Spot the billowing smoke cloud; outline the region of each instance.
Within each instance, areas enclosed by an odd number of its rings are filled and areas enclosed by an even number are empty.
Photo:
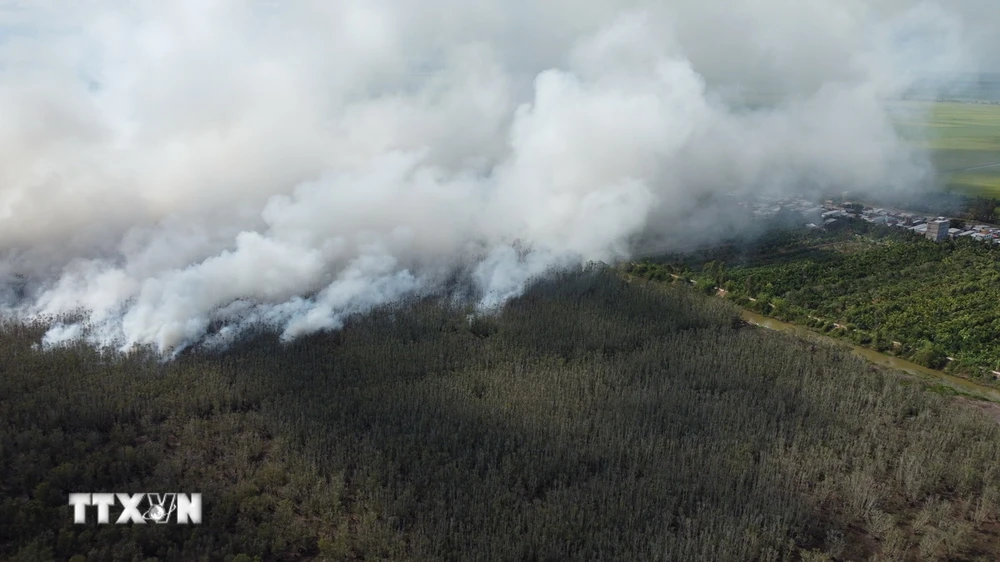
[[[626,257],[643,236],[677,246],[724,235],[723,215],[704,202],[721,193],[816,193],[828,189],[904,189],[927,179],[926,161],[899,139],[892,125],[892,102],[922,71],[976,67],[966,39],[978,37],[962,14],[924,3],[856,0],[695,2],[475,0],[350,0],[117,2],[93,0],[79,3],[0,3],[0,293],[7,318],[76,317],[51,329],[45,343],[85,340],[122,349],[145,344],[170,353],[198,341],[223,341],[255,322],[272,326],[288,337],[338,327],[352,313],[415,294],[440,292],[457,277],[471,283],[482,304],[495,304],[519,292],[527,281],[551,268]]]

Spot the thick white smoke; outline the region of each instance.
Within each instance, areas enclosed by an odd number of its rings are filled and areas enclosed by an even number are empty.
[[[426,4],[393,0],[256,2],[228,0],[123,3],[97,0],[77,3],[0,4],[0,278],[7,317],[76,317],[49,330],[48,345],[79,339],[123,349],[146,344],[168,353],[206,338],[221,342],[254,322],[272,326],[290,337],[339,326],[346,315],[411,295],[439,291],[457,274],[472,282],[484,304],[501,303],[546,269],[627,257],[638,237],[654,235],[678,245],[728,234],[703,202],[707,194],[764,190],[807,194],[830,188],[903,188],[923,180],[928,168],[892,129],[891,103],[922,71],[968,67],[962,17],[931,5],[902,2],[743,0],[727,3],[618,1],[437,0]]]

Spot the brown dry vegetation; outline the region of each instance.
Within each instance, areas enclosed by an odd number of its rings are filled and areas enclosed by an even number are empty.
[[[4,326],[0,340],[0,560],[270,560],[317,559],[340,560],[995,560],[1000,499],[999,426],[986,415],[892,373],[872,372],[854,356],[743,325],[729,303],[680,290],[647,287],[599,269],[540,282],[497,315],[470,319],[469,310],[428,300],[385,307],[354,319],[341,331],[283,344],[263,333],[223,353],[191,352],[166,365],[144,356],[101,355],[85,347],[46,352],[32,350],[43,327]],[[202,491],[206,523],[198,527],[73,525],[66,495],[72,491]]]

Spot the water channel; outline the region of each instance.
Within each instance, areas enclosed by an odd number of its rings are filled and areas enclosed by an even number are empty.
[[[743,319],[748,322],[769,329],[792,333],[804,338],[843,347],[849,347],[857,355],[866,359],[871,363],[901,371],[925,380],[931,379],[964,393],[995,402],[1000,402],[1000,389],[984,385],[937,370],[928,368],[912,362],[859,346],[847,341],[823,335],[803,327],[772,319],[744,309],[740,309]]]

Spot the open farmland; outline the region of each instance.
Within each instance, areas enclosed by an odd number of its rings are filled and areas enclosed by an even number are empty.
[[[902,106],[898,125],[903,134],[914,143],[931,150],[931,159],[939,171],[939,180],[942,187],[969,195],[995,197],[1000,196],[1000,105],[948,102],[905,102]]]

